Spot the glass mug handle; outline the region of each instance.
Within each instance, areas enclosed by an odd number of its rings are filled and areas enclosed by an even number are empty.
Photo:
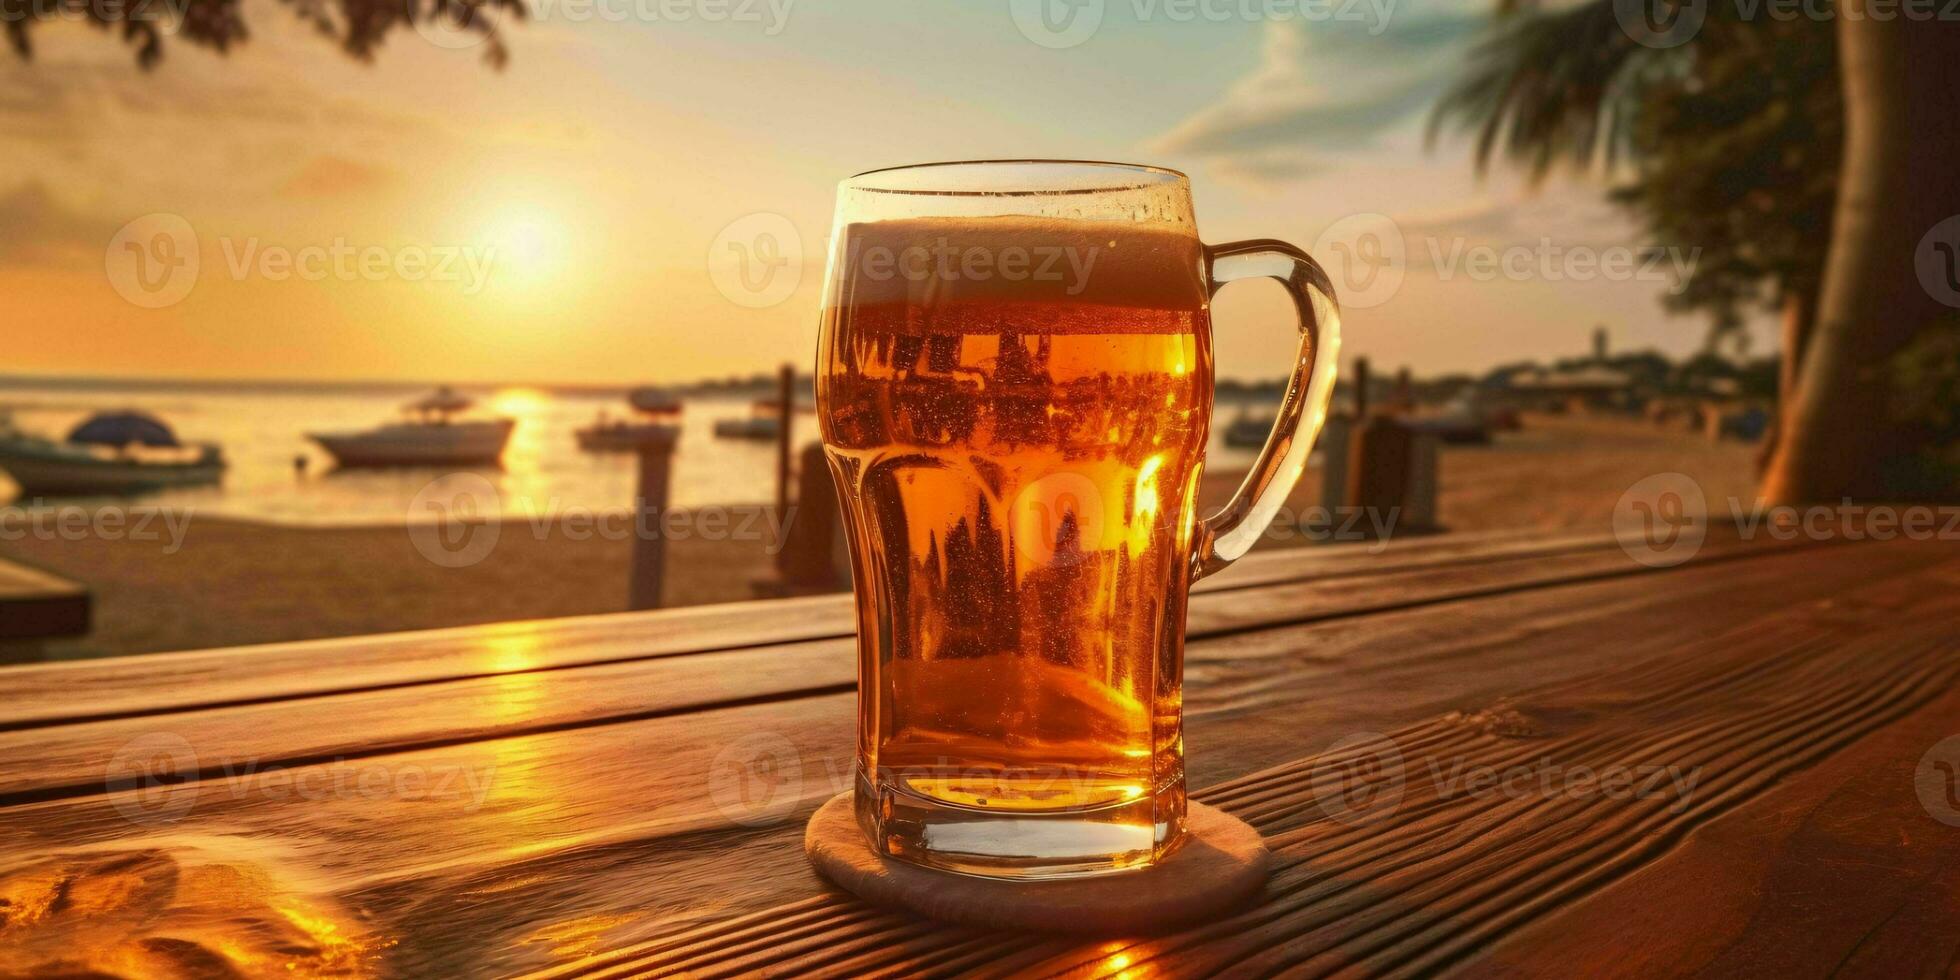
[[[1325,422],[1335,386],[1340,338],[1340,313],[1330,278],[1308,253],[1277,240],[1250,240],[1205,247],[1209,295],[1213,297],[1227,284],[1245,279],[1265,277],[1279,280],[1292,296],[1302,340],[1277,421],[1244,482],[1221,511],[1200,521],[1193,556],[1192,581],[1220,571],[1245,555],[1263,534],[1303,473],[1312,447]]]

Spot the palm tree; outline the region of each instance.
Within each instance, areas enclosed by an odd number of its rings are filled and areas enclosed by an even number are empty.
[[[1954,313],[1922,278],[1918,252],[1937,224],[1960,213],[1960,181],[1954,178],[1955,161],[1960,159],[1960,92],[1950,74],[1960,62],[1960,23],[1870,17],[1862,15],[1838,17],[1837,36],[1843,69],[1846,140],[1832,235],[1812,333],[1796,374],[1796,390],[1782,408],[1785,433],[1763,482],[1764,496],[1786,502],[1834,501],[1843,497],[1885,497],[1951,494],[1942,474],[1928,478],[1916,457],[1913,433],[1885,423],[1899,397],[1894,367],[1899,354],[1936,327],[1954,323]],[[1947,274],[1959,274],[1952,251],[1947,252]]]
[[[249,36],[237,0],[0,0],[0,22],[4,22],[8,44],[24,59],[32,54],[31,32],[42,19],[80,19],[105,32],[113,32],[134,49],[138,64],[147,70],[161,61],[165,37],[223,52]],[[418,25],[441,25],[481,35],[484,59],[494,67],[502,67],[508,56],[496,23],[504,15],[521,21],[527,13],[523,0],[282,0],[297,16],[356,60],[367,61],[385,38],[396,29]]]
[[[1783,388],[1777,437],[1764,474],[1763,494],[1773,502],[1793,503],[1923,494],[1930,489],[1906,429],[1889,423],[1891,363],[1916,335],[1949,313],[1917,279],[1913,249],[1936,222],[1960,210],[1960,183],[1946,177],[1960,147],[1960,98],[1943,74],[1960,61],[1960,25],[1865,16],[1861,3],[1836,22],[1745,20],[1736,5],[1707,4],[1705,23],[1679,46],[1643,44],[1623,26],[1612,0],[1550,10],[1524,0],[1505,0],[1499,6],[1496,32],[1478,51],[1471,69],[1438,107],[1431,131],[1450,121],[1474,130],[1479,168],[1501,153],[1541,179],[1559,162],[1634,171],[1634,184],[1616,196],[1644,211],[1654,228],[1687,235],[1716,259],[1698,270],[1683,303],[1714,311],[1718,327],[1735,325],[1737,305],[1761,290],[1783,313]]]

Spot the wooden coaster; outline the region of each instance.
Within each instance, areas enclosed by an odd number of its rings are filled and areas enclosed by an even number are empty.
[[[986,928],[1103,935],[1157,931],[1220,916],[1260,892],[1268,875],[1269,854],[1255,829],[1221,810],[1194,802],[1188,804],[1188,840],[1161,863],[1144,870],[1089,877],[1027,882],[980,877],[937,870],[891,859],[875,852],[855,820],[851,791],[828,800],[812,817],[805,832],[806,853],[816,870],[831,882],[872,903],[906,909],[935,919]]]

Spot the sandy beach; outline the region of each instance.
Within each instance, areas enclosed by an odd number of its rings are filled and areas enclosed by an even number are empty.
[[[64,659],[252,644],[625,610],[631,540],[572,519],[504,521],[494,551],[474,564],[448,569],[426,559],[402,525],[341,529],[305,529],[191,515],[174,544],[159,522],[155,541],[87,535],[75,540],[53,540],[29,534],[0,542],[0,555],[85,583],[95,589],[95,628],[84,638],[49,643],[37,650],[0,645],[0,659]],[[1492,447],[1444,447],[1439,464],[1438,517],[1447,529],[1609,527],[1615,502],[1628,485],[1655,473],[1683,472],[1700,483],[1710,502],[1754,494],[1753,445],[1710,442],[1699,434],[1661,429],[1635,419],[1531,417],[1523,432],[1501,434]],[[670,540],[666,604],[680,606],[753,598],[752,585],[773,567],[762,540],[708,540],[692,536]],[[1209,473],[1202,499],[1211,506],[1227,500],[1242,473]],[[1289,505],[1303,513],[1321,498],[1321,475],[1310,470]],[[1260,547],[1313,546],[1310,535],[1294,535]]]

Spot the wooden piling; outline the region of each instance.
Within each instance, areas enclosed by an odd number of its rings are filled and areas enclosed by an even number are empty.
[[[795,414],[795,369],[793,364],[786,363],[781,367],[779,383],[779,405],[778,460],[776,490],[776,512],[781,520],[786,520],[790,499],[790,484],[792,479],[793,439],[793,426]]]
[[[665,431],[650,433],[642,437],[637,447],[638,467],[638,485],[634,506],[634,544],[629,579],[629,609],[636,610],[657,609],[662,603],[666,546],[662,523],[668,508],[673,451],[678,441],[679,429],[675,427]]]

